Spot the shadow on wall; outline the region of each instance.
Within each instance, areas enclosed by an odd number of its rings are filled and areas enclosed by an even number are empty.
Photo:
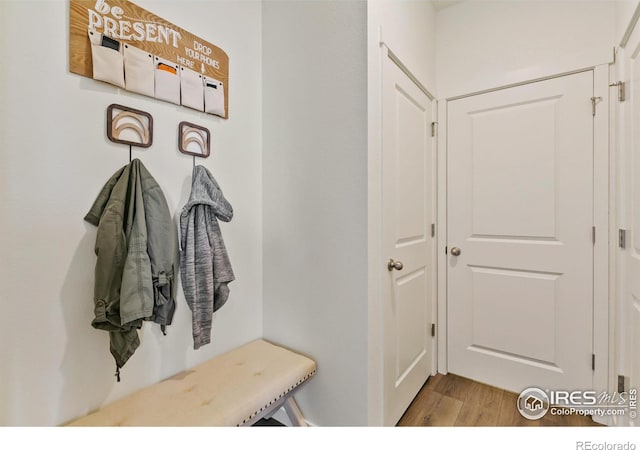
[[[185,175],[182,185],[178,201],[178,205],[175,209],[172,218],[177,238],[175,252],[175,280],[174,287],[175,291],[176,307],[172,326],[168,328],[168,332],[173,334],[174,339],[177,341],[175,345],[175,353],[168,353],[174,355],[180,354],[184,356],[181,366],[177,368],[174,361],[166,360],[162,368],[163,372],[172,375],[186,368],[186,356],[193,349],[192,330],[192,313],[187,304],[182,289],[182,282],[179,267],[179,252],[181,239],[180,234],[180,215],[183,207],[187,202],[190,195],[192,179],[191,168]]]
[[[62,314],[65,322],[67,342],[60,369],[63,385],[59,402],[58,421],[65,423],[101,407],[115,391],[127,390],[136,384],[142,387],[173,375],[185,369],[187,365],[186,357],[192,347],[191,324],[191,313],[182,296],[178,262],[179,224],[180,208],[173,216],[174,227],[172,231],[176,234],[174,291],[176,302],[176,309],[171,326],[167,326],[167,336],[163,335],[158,324],[144,321],[142,329],[138,331],[141,343],[134,356],[128,361],[123,374],[130,382],[122,386],[117,386],[115,375],[116,366],[109,347],[109,333],[90,326],[94,316],[94,289],[96,256],[94,251],[97,228],[83,221],[85,232],[74,253],[60,294]],[[181,194],[181,204],[186,203],[191,189],[191,174],[184,179]]]
[[[65,324],[67,340],[66,347],[60,370],[63,381],[63,386],[59,406],[59,419],[65,422],[87,413],[101,405],[113,389],[115,364],[109,350],[109,340],[108,333],[92,328],[91,323],[94,316],[93,309],[93,291],[95,259],[94,249],[96,234],[96,227],[84,222],[86,232],[75,251],[61,291],[61,306]]]
[[[151,327],[154,338],[152,346],[156,347],[161,352],[160,365],[158,372],[164,378],[172,376],[187,368],[187,356],[192,348],[191,327],[191,313],[184,299],[181,285],[179,265],[179,256],[180,234],[179,221],[181,206],[173,208],[174,212],[172,217],[173,227],[176,238],[174,252],[174,285],[173,285],[176,307],[171,326],[167,326],[167,336],[163,335],[159,326],[150,323],[143,325],[143,329]],[[191,184],[191,176],[189,171],[183,183],[178,205],[183,205],[188,200]],[[141,332],[141,340],[145,339]],[[169,206],[170,212],[173,207]]]

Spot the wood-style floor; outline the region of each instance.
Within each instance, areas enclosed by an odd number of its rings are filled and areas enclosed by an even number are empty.
[[[451,374],[446,375],[438,374],[429,378],[398,423],[398,426],[564,426],[600,426],[590,418],[578,415],[564,416],[552,415],[548,413],[542,418],[538,420],[528,420],[521,416],[516,407],[517,395],[512,393]]]

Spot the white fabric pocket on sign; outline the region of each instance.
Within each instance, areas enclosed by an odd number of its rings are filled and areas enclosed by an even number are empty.
[[[124,74],[124,63],[122,51],[122,44],[118,41],[94,30],[89,29],[88,33],[91,44],[92,61],[93,79],[104,81],[125,89]]]
[[[225,117],[225,106],[224,85],[222,82],[212,78],[204,77],[204,86],[205,112]]]
[[[124,44],[124,65],[126,90],[142,94],[147,96],[154,97],[155,92],[154,63],[153,55],[138,48],[134,47],[129,44]]]
[[[155,83],[155,98],[180,105],[180,73],[176,64],[162,58],[156,56],[154,59]]]
[[[182,67],[180,69],[181,97],[181,104],[184,106],[195,109],[199,111],[204,111],[204,94],[203,79],[202,75],[188,68]]]

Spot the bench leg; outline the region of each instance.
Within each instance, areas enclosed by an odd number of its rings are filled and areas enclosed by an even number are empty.
[[[285,401],[283,405],[288,416],[293,426],[297,426],[304,427],[308,426],[293,396],[289,396]]]

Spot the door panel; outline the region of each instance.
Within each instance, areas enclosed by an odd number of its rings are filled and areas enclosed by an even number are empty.
[[[555,312],[557,305],[557,283],[560,275],[555,274],[475,267],[471,267],[473,288],[473,343],[470,348],[477,348],[509,355],[517,355],[525,361],[536,361],[552,365],[555,360],[556,329]],[[527,317],[527,326],[520,321],[494,320],[500,317]],[[536,339],[531,339],[519,330],[528,328],[535,329]]]
[[[385,56],[383,76],[383,136],[382,155],[383,247],[386,266],[379,269],[384,272],[385,293],[384,300],[384,379],[385,425],[395,425],[420,389],[431,372],[432,358],[432,339],[429,333],[432,319],[432,307],[435,278],[435,256],[430,230],[433,219],[434,154],[430,132],[432,112],[432,102],[418,86],[392,61]],[[386,264],[389,259],[401,262],[402,268],[389,271]]]
[[[546,237],[555,238],[555,200],[556,108],[558,98],[531,101],[524,104],[506,105],[488,110],[470,112],[468,116],[471,123],[473,138],[472,160],[473,224],[472,232],[474,236]]]
[[[397,343],[398,363],[395,373],[396,381],[401,380],[407,375],[413,364],[420,360],[425,355],[425,321],[427,314],[425,300],[427,296],[427,272],[422,268],[412,273],[397,277],[395,289],[397,310],[395,326],[398,331]]]
[[[448,331],[449,371],[515,392],[530,386],[575,389],[592,387],[591,361],[593,333],[593,120],[590,98],[593,94],[593,75],[591,71],[450,101],[448,105],[448,248],[459,247],[460,256],[448,255]]]

